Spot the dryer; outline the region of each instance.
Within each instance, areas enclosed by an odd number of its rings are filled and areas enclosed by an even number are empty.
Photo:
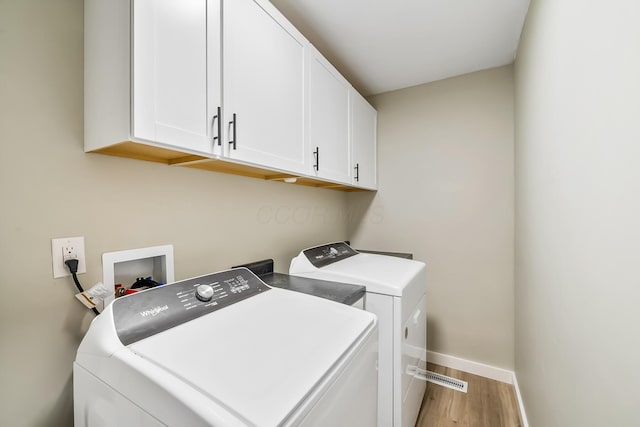
[[[379,324],[378,427],[414,427],[420,409],[426,385],[420,374],[426,369],[426,266],[423,262],[382,255],[357,252],[344,242],[336,242],[303,250],[291,262],[289,274],[318,279],[364,285],[366,289],[364,309],[377,315]]]
[[[329,425],[376,426],[377,362],[377,321],[373,314],[342,304],[291,291],[270,287],[244,267],[211,274],[151,289],[117,299],[93,321],[78,350],[74,366],[74,418],[76,427],[115,426],[324,426]]]

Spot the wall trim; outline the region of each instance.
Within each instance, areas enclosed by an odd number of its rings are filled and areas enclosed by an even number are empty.
[[[513,385],[515,390],[522,427],[529,427],[528,421],[525,413],[523,400],[520,391],[515,372],[508,370],[461,358],[431,351],[427,351],[427,358],[428,362],[480,376]]]
[[[519,410],[522,427],[529,427],[528,420],[526,414],[522,397],[515,372],[513,374],[513,383],[516,394],[517,401]]]
[[[427,351],[427,358],[428,362],[455,369],[510,384],[513,384],[514,373],[511,371],[477,362],[431,351]]]

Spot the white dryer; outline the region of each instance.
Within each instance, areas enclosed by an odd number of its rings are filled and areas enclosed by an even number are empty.
[[[376,254],[359,253],[342,241],[303,250],[291,263],[289,274],[318,279],[364,285],[366,289],[364,309],[377,315],[379,324],[378,427],[414,427],[425,391],[425,381],[419,375],[426,367],[426,268],[423,262]]]
[[[74,366],[74,414],[76,427],[115,426],[328,426],[376,426],[376,401],[377,321],[373,314],[342,304],[311,296],[268,286],[247,269],[239,268],[199,277],[152,289],[117,299],[93,321],[78,350]]]

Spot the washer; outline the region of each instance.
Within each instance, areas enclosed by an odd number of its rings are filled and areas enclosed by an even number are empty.
[[[344,242],[337,242],[303,250],[291,261],[289,274],[304,277],[364,285],[366,289],[364,309],[377,315],[379,324],[378,427],[413,427],[417,419],[425,389],[425,382],[421,377],[426,367],[426,268],[423,262],[382,255],[357,252]]]
[[[74,366],[74,415],[76,427],[128,425],[143,426],[322,426],[331,425],[376,426],[376,403],[377,321],[373,314],[342,304],[292,291],[269,287],[244,267],[211,274],[147,290],[114,300],[92,323],[78,350]]]

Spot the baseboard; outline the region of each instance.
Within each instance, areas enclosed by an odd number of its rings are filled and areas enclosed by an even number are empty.
[[[513,384],[514,372],[508,370],[452,356],[430,351],[427,351],[427,360],[428,362],[455,369],[510,384]]]
[[[519,410],[522,427],[529,427],[528,420],[526,414],[522,397],[515,372],[513,374],[513,383],[516,394],[517,401]]]
[[[522,397],[517,380],[515,372],[481,363],[431,351],[427,351],[427,358],[428,362],[454,369],[513,385],[515,390],[522,427],[529,427],[525,411]]]

